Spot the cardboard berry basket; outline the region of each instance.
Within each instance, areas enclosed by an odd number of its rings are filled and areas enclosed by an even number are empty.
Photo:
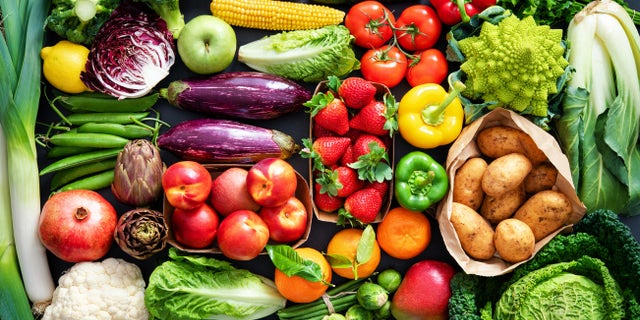
[[[317,219],[321,221],[330,222],[338,222],[338,216],[337,211],[331,212],[323,211],[317,208],[313,200],[314,191],[314,176],[313,163],[311,159],[309,162],[309,181],[313,210]],[[387,181],[388,185],[388,191],[383,200],[382,206],[373,223],[377,223],[380,222],[389,210],[393,199],[393,179]],[[393,94],[386,85],[375,82],[371,82],[376,88],[376,99],[381,101],[385,94]],[[391,168],[395,171],[395,163],[394,159],[395,147],[395,134],[394,137],[388,137],[390,146],[387,151],[389,158]],[[313,94],[330,91],[327,85],[327,81],[320,81],[316,87]],[[313,126],[314,122],[312,117],[310,117],[309,136],[313,140]]]
[[[465,272],[483,276],[496,276],[510,272],[519,265],[529,260],[546,244],[556,235],[564,231],[570,231],[572,225],[579,221],[586,212],[586,208],[577,195],[573,183],[568,160],[554,137],[524,117],[512,111],[501,108],[497,108],[464,128],[457,140],[451,146],[446,159],[446,171],[451,182],[449,191],[445,198],[439,204],[436,215],[441,233],[447,250]],[[528,259],[517,263],[510,263],[502,259],[497,253],[488,260],[476,260],[466,254],[462,247],[457,234],[450,220],[453,194],[454,177],[457,169],[461,167],[467,159],[482,155],[475,141],[478,132],[485,128],[497,125],[504,125],[522,130],[532,138],[540,150],[544,152],[548,160],[558,171],[556,181],[552,189],[564,193],[570,200],[573,210],[567,222],[554,232],[536,242],[534,252]]]
[[[305,232],[299,240],[293,243],[286,243],[296,249],[306,242],[310,234],[313,218],[313,211],[311,197],[308,184],[304,177],[296,171],[297,183],[297,187],[295,195],[305,206],[307,213],[307,224]],[[215,239],[210,247],[199,249],[189,248],[184,246],[177,242],[171,230],[171,220],[174,209],[168,202],[165,196],[163,203],[163,213],[169,227],[168,230],[167,242],[174,247],[186,252],[197,253],[205,253],[220,254],[222,253],[218,247]],[[253,164],[203,164],[209,171],[213,180],[227,169],[233,167],[240,167],[248,170]],[[271,239],[268,244],[275,244]],[[265,249],[260,254],[266,254]],[[220,222],[224,218],[220,215]]]

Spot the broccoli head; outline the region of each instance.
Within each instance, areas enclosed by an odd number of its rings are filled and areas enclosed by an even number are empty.
[[[99,29],[110,16],[112,12],[119,4],[121,0],[52,0],[52,9],[46,20],[46,27],[61,37],[75,43],[90,46]]]
[[[458,41],[459,49],[466,59],[459,68],[467,75],[466,88],[461,94],[471,99],[495,102],[494,107],[502,107],[526,114],[543,117],[547,116],[549,95],[558,93],[557,81],[565,72],[569,62],[564,58],[563,29],[553,29],[546,25],[537,25],[533,17],[519,18],[514,15],[508,15],[498,23],[484,22],[481,26],[479,35],[465,38]]]
[[[179,0],[134,0],[135,2],[139,2],[147,4],[154,11],[166,22],[168,30],[172,33],[174,39],[178,39],[180,33],[185,24],[184,15],[183,15],[179,5]]]

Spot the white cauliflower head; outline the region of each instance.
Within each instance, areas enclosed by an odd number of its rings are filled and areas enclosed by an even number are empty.
[[[136,265],[117,258],[108,258],[100,262],[81,262],[74,265],[60,277],[58,286],[54,292],[52,302],[45,310],[43,320],[128,320],[149,319],[149,314],[144,303],[145,283],[140,268]]]

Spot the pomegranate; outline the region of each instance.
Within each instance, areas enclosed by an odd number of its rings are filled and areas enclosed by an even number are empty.
[[[117,214],[110,202],[97,192],[89,190],[70,190],[57,193],[50,197],[42,207],[39,223],[39,235],[43,245],[57,257],[67,262],[93,261],[101,258],[107,254],[114,240],[113,235],[117,222]]]

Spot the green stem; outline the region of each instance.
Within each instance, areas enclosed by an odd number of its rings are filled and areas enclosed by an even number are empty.
[[[444,120],[444,115],[446,109],[452,101],[457,98],[460,92],[465,89],[465,85],[459,79],[453,83],[453,87],[451,92],[447,93],[446,98],[439,103],[441,104],[433,105],[429,105],[424,108],[421,114],[423,121],[427,124],[433,126],[437,126],[441,124]]]

